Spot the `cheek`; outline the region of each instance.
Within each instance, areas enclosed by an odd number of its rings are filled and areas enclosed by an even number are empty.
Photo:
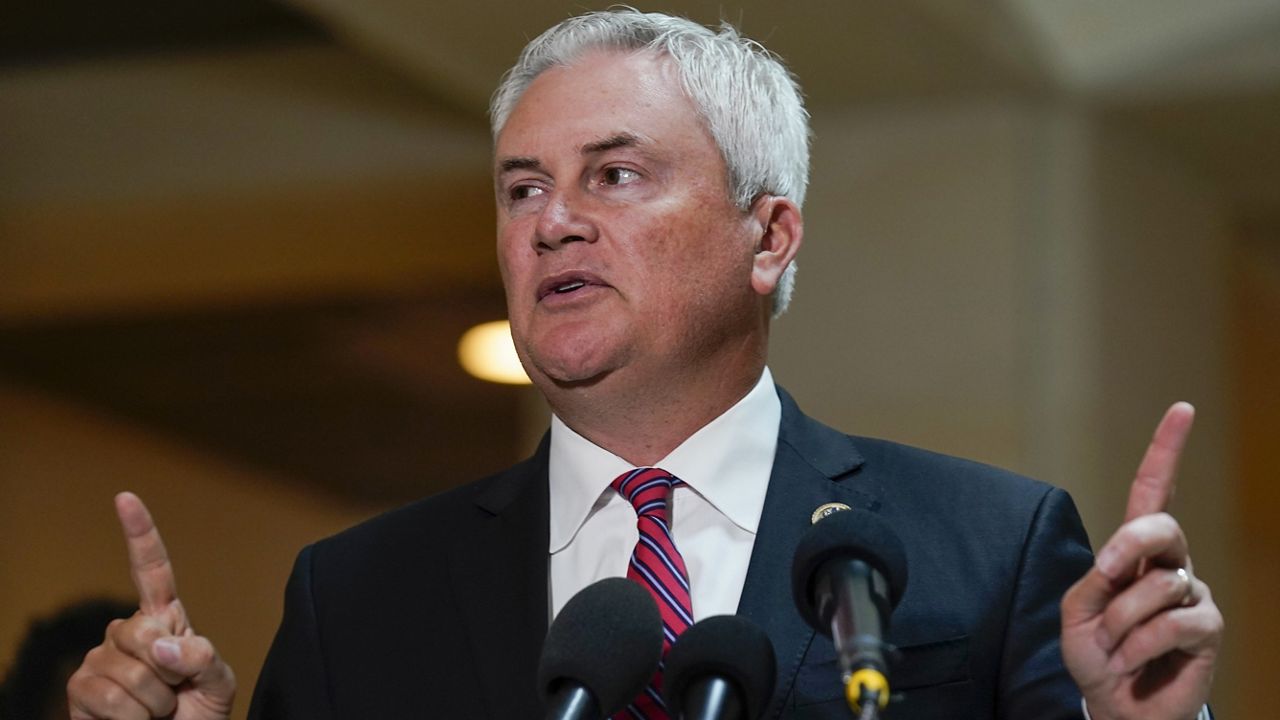
[[[528,272],[528,249],[527,245],[518,240],[518,228],[511,225],[499,228],[496,249],[498,268],[504,285],[510,294],[513,283],[518,283]]]
[[[704,234],[692,236],[697,241],[684,244],[673,242],[654,243],[662,253],[660,261],[651,263],[648,277],[644,278],[645,292],[651,297],[651,309],[659,319],[657,324],[675,327],[705,322],[707,318],[738,314],[735,309],[753,300],[750,282],[752,265],[751,252],[740,247],[741,239],[725,235],[722,227],[699,228]]]
[[[746,233],[738,232],[733,218],[701,223],[697,226],[687,247],[674,248],[673,252],[681,254],[682,263],[688,272],[699,276],[703,283],[724,287],[747,283],[754,252]]]

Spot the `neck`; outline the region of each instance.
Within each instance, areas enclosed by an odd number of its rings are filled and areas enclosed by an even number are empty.
[[[759,380],[764,368],[763,350],[749,354],[751,361],[725,364],[703,363],[704,372],[691,376],[686,372],[677,383],[671,375],[658,374],[651,379],[637,377],[638,371],[620,370],[589,384],[572,387],[557,386],[544,392],[553,410],[563,422],[586,439],[637,466],[652,466],[668,455],[684,441],[746,396]]]

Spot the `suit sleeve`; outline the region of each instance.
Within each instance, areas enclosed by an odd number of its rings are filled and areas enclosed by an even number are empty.
[[[999,688],[999,717],[1011,720],[1018,718],[1082,718],[1079,690],[1063,664],[1060,642],[1060,602],[1067,589],[1090,568],[1093,558],[1087,536],[1073,502],[1065,491],[1055,488],[1047,492],[1034,515],[1025,540],[1003,647]]]
[[[301,551],[295,562],[286,590],[283,617],[255,687],[248,716],[249,720],[333,720],[328,674],[318,626],[312,589],[312,546]]]

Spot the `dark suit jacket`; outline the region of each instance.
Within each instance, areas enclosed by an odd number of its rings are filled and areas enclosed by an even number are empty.
[[[1059,650],[1059,601],[1064,591],[1092,562],[1084,531],[1066,492],[993,468],[883,441],[846,436],[803,415],[783,392],[779,445],[739,612],[765,629],[775,647],[779,675],[767,718],[849,718],[831,643],[808,628],[792,604],[789,575],[793,548],[810,525],[811,511],[828,501],[880,512],[896,529],[906,547],[910,578],[905,595],[891,618],[890,640],[901,648],[901,661],[890,680],[903,697],[886,716],[895,720],[942,718],[1079,718],[1079,694],[1063,666]],[[532,458],[495,476],[398,509],[301,551],[287,587],[284,616],[253,696],[250,718],[302,720],[349,718],[534,718],[544,716],[534,683],[540,650],[548,625],[548,444],[546,439]]]

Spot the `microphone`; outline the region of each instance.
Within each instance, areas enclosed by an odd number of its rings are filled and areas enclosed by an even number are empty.
[[[759,627],[742,617],[723,615],[704,618],[683,632],[667,654],[663,683],[664,701],[673,718],[687,720],[757,720],[763,715],[775,685],[775,656],[771,642]]]
[[[890,613],[902,596],[908,577],[905,548],[889,524],[876,514],[863,510],[844,510],[833,514],[815,524],[802,539],[796,550],[792,567],[792,588],[797,608],[809,624],[819,632],[832,638],[844,676],[846,698],[851,708],[863,718],[873,718],[888,704],[890,692],[885,651],[891,649],[882,639],[887,633]]]
[[[550,626],[543,648],[538,670],[539,690],[544,699],[548,720],[601,720],[621,710],[645,688],[658,667],[662,651],[662,623],[657,606],[650,593],[633,581],[622,578],[607,578],[586,587],[569,600]]]

